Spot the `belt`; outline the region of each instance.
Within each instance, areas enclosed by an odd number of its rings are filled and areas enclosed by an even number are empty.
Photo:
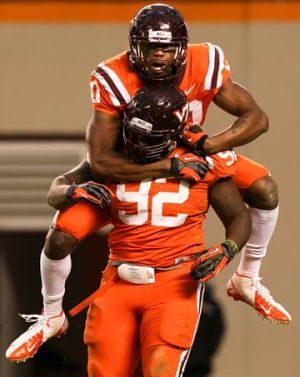
[[[97,298],[101,297],[108,289],[119,277],[117,276],[108,283],[103,286],[101,286],[93,293],[69,311],[70,316],[74,316],[79,313],[89,305]],[[189,256],[185,256],[176,258],[173,265],[165,267],[152,267],[157,271],[167,271],[176,269],[184,266],[184,262],[191,261],[199,257],[203,252],[199,252]],[[126,262],[124,261],[112,260],[107,263],[112,266],[117,267]]]
[[[149,266],[156,270],[160,271],[166,271],[181,267],[182,267],[185,262],[191,261],[198,258],[203,252],[204,250],[203,251],[191,254],[192,255],[178,257],[174,259],[174,264],[164,267],[159,267]],[[126,263],[130,264],[130,262],[124,261],[114,260],[110,260],[108,263],[113,266],[117,266],[117,267],[124,263]],[[136,263],[131,263],[134,264]]]

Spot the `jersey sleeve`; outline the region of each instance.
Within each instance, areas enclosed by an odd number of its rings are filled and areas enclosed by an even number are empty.
[[[126,105],[126,101],[120,92],[120,91],[107,71],[109,69],[105,69],[99,65],[96,70],[93,71],[90,77],[90,86],[91,100],[93,109],[107,113],[113,115],[119,116],[124,110]]]
[[[205,157],[208,163],[210,168],[208,172],[205,177],[205,181],[211,186],[215,184],[219,180],[223,178],[232,177],[235,175],[236,169],[236,157],[235,152],[227,150],[229,151],[218,152],[220,153]]]
[[[204,82],[204,90],[213,91],[214,94],[216,94],[220,88],[227,80],[230,76],[230,66],[228,62],[225,57],[223,50],[219,46],[209,43],[205,43],[206,50],[208,63],[207,68],[205,75]]]

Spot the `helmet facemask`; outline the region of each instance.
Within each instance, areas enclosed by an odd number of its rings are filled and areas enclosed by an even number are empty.
[[[130,60],[133,65],[138,71],[139,74],[142,78],[150,80],[172,80],[180,73],[186,62],[186,56],[187,44],[181,41],[169,43],[156,43],[134,37],[133,40],[130,44]],[[159,48],[166,49],[170,48],[175,49],[173,58],[169,60],[162,60],[158,61],[148,56],[147,51],[157,49]],[[155,64],[163,66],[165,71],[156,73],[155,70]]]

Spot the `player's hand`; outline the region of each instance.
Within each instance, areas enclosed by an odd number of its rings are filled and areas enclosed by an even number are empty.
[[[192,181],[196,183],[203,179],[209,169],[208,163],[206,161],[203,157],[200,157],[192,153],[188,153],[175,157],[171,158],[171,173],[174,177],[178,177]]]
[[[202,151],[203,149],[203,145],[208,136],[205,131],[203,131],[201,127],[197,125],[187,125],[184,129],[182,133],[181,137],[185,144],[191,147],[195,150]]]
[[[93,203],[98,204],[102,209],[111,205],[111,198],[115,195],[105,185],[97,183],[92,181],[89,181],[82,184],[76,184],[74,183],[68,187],[65,193],[65,198],[71,202],[75,203],[81,200],[86,200]]]
[[[221,244],[215,247],[208,248],[200,253],[196,254],[191,258],[196,260],[191,268],[190,276],[194,278],[195,280],[199,280],[203,283],[213,278],[223,270],[226,266],[234,257],[238,252],[238,247],[234,242],[230,240],[226,240]]]

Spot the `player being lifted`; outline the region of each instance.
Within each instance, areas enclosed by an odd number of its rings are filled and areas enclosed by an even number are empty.
[[[182,15],[175,8],[162,4],[152,4],[141,9],[131,22],[129,34],[129,50],[99,64],[91,77],[91,88],[94,113],[90,121],[87,132],[91,167],[95,175],[124,181],[128,181],[173,175],[171,161],[167,159],[145,167],[133,164],[116,151],[121,130],[122,114],[126,105],[146,81],[155,86],[172,84],[180,89],[187,95],[190,111],[187,129],[184,133],[186,143],[192,150],[196,149],[207,154],[215,153],[249,143],[268,129],[268,118],[247,90],[230,79],[230,68],[221,48],[210,43],[188,44],[188,31]],[[290,323],[291,316],[270,294],[269,290],[260,283],[259,271],[277,221],[278,213],[278,194],[276,184],[273,180],[268,169],[241,155],[238,155],[234,180],[248,205],[252,222],[252,231],[251,236],[243,251],[238,269],[227,284],[227,295],[249,304],[263,317],[281,323]],[[211,101],[225,111],[237,117],[234,123],[224,131],[212,136],[206,135],[201,128]],[[187,174],[186,179],[192,178]]]

